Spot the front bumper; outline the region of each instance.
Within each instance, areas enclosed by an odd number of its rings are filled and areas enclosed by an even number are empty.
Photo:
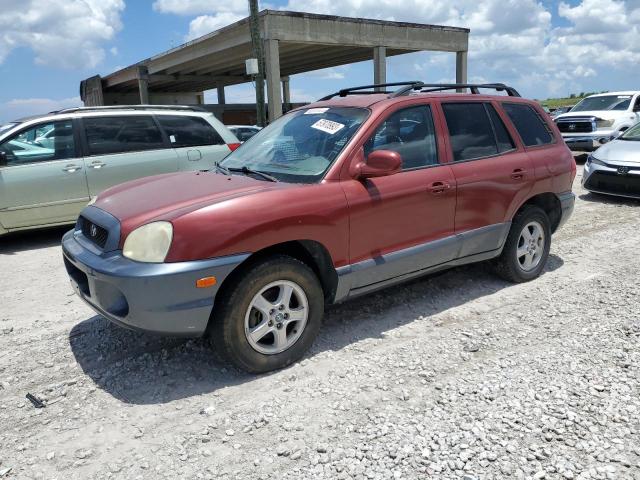
[[[609,141],[610,141],[613,132],[606,131],[608,132],[594,132],[590,134],[578,135],[568,135],[564,134],[561,136],[571,151],[593,151]]]
[[[585,164],[583,172],[582,185],[588,191],[596,193],[632,198],[640,198],[640,166],[636,164],[620,162],[601,165],[588,160]]]
[[[249,254],[243,254],[198,261],[167,263],[144,263],[131,260],[123,256],[120,250],[99,253],[77,228],[65,234],[62,241],[64,262],[73,287],[77,294],[98,313],[120,326],[166,335],[196,337],[204,335],[212,310],[215,296],[220,285],[233,269],[247,258]],[[196,288],[196,280],[214,275],[217,281],[215,286],[207,288]]]

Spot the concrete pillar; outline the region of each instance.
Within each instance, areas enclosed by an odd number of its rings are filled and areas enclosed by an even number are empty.
[[[386,47],[382,46],[378,46],[373,48],[374,79],[374,84],[381,84],[386,83]],[[379,88],[375,90],[384,90]]]
[[[226,103],[225,94],[225,88],[223,84],[219,84],[217,87],[217,92],[218,104],[222,105]]]
[[[467,83],[467,51],[460,51],[456,53],[456,83],[463,84]],[[458,89],[458,92],[464,92],[466,89]]]
[[[286,77],[282,77],[281,81],[282,83],[282,91],[284,107],[285,111],[289,111],[291,102],[290,93],[290,80],[288,76]]]
[[[148,80],[149,77],[147,67],[139,66],[137,74],[138,80],[138,84],[140,99],[140,104],[144,105],[149,103]]]
[[[279,40],[269,39],[265,41],[265,54],[266,80],[268,104],[268,119],[271,123],[282,115],[282,99],[280,83]]]

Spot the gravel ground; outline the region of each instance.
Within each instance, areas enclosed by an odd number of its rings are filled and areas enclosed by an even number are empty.
[[[251,376],[218,364],[204,342],[165,339],[123,330],[94,315],[72,292],[62,265],[59,241],[62,230],[14,235],[0,241],[0,478],[91,479],[225,478],[254,479],[414,479],[597,478],[640,479],[639,268],[640,202],[593,196],[582,191],[577,178],[575,188],[579,198],[571,221],[554,238],[547,270],[539,280],[514,286],[497,279],[482,265],[460,268],[331,308],[312,352],[300,363],[271,375]],[[29,392],[46,401],[46,408],[36,409],[24,396]]]

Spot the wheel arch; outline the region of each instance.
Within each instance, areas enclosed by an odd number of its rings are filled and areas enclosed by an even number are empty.
[[[527,205],[534,205],[539,207],[545,211],[550,220],[551,232],[554,233],[557,229],[560,223],[562,215],[562,208],[561,203],[557,195],[552,192],[543,192],[535,195],[526,200],[517,210],[514,216],[524,209]]]
[[[324,293],[325,303],[333,303],[338,283],[338,275],[331,256],[327,248],[319,242],[314,240],[303,239],[284,242],[266,247],[253,253],[241,263],[225,278],[217,292],[216,297],[224,296],[224,292],[233,282],[235,277],[241,272],[250,267],[258,261],[278,254],[290,256],[302,262],[312,269],[318,278]]]

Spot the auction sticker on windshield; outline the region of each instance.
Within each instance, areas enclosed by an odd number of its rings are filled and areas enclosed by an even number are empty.
[[[316,114],[321,114],[326,112],[326,111],[330,109],[327,107],[323,108],[313,108],[309,109],[304,112],[305,115]]]
[[[318,120],[318,121],[311,125],[311,129],[312,128],[322,131],[329,134],[334,134],[346,126],[340,123],[329,120],[323,119]]]

